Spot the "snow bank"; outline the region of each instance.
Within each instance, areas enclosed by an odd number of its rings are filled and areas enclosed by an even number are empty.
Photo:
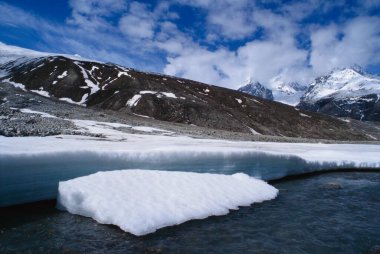
[[[194,219],[202,219],[214,215],[225,215],[232,209],[276,198],[278,190],[265,182],[241,173],[230,175],[199,173],[141,170],[120,170],[118,171],[102,172],[59,183],[58,207],[66,210],[71,213],[93,218],[100,223],[117,225],[123,230],[139,236],[154,232],[161,228],[182,223]]]

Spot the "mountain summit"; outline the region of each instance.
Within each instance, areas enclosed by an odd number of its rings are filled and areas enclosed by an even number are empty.
[[[270,80],[268,87],[256,81],[248,80],[246,84],[239,88],[238,91],[243,92],[248,94],[266,99],[277,101],[286,104],[294,106],[298,104],[301,97],[307,89],[307,86],[302,85],[296,82],[285,82],[279,77],[275,77]],[[267,88],[271,87],[272,89]]]
[[[353,68],[343,68],[345,69],[335,70],[329,74],[318,78],[311,84],[306,92],[302,97],[298,107],[303,109],[341,117],[349,117],[360,120],[380,121],[380,105],[379,101],[380,97],[380,79]]]
[[[243,86],[238,89],[238,91],[242,92],[255,96],[270,100],[273,100],[274,98],[271,90],[264,87],[261,83],[252,81],[253,80],[249,79],[246,85]]]

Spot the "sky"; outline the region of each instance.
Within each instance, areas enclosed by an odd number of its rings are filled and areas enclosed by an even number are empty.
[[[32,1],[18,0],[0,0],[0,42],[46,52],[73,54],[78,54],[86,58],[115,63],[145,71],[159,72],[235,89],[242,85],[248,80],[258,81],[269,87],[274,85],[274,80],[307,84],[320,75],[324,75],[337,68],[360,66],[369,73],[380,74],[380,0],[335,1],[313,0],[296,1],[258,0],[164,0],[139,1],[119,0],[36,0]]]

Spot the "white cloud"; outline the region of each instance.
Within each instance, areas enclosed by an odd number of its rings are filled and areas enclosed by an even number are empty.
[[[81,14],[94,16],[95,15],[105,16],[109,16],[115,13],[118,13],[123,11],[126,7],[126,1],[122,0],[70,0],[69,3],[74,12],[80,13]]]
[[[256,11],[252,17],[258,26],[264,29],[266,36],[261,40],[253,40],[241,46],[236,50],[230,50],[221,48],[213,51],[201,47],[187,46],[185,51],[174,57],[170,57],[164,71],[171,75],[178,75],[196,80],[224,86],[232,88],[236,88],[243,84],[248,77],[252,78],[265,84],[269,84],[270,79],[280,74],[286,81],[293,81],[306,82],[310,81],[310,71],[306,68],[308,55],[307,50],[297,48],[294,36],[296,32],[296,26],[281,16],[267,11]]]
[[[0,23],[5,26],[30,28],[40,36],[40,45],[50,51],[59,51],[65,53],[77,53],[85,57],[114,62],[143,70],[158,71],[236,89],[249,77],[268,85],[274,76],[279,76],[285,81],[296,81],[307,83],[316,75],[324,74],[333,68],[354,65],[367,66],[380,63],[380,18],[368,17],[360,17],[359,12],[364,8],[378,7],[376,1],[366,0],[364,7],[351,7],[346,10],[356,13],[359,17],[343,22],[340,18],[338,23],[316,27],[314,23],[306,25],[300,21],[315,12],[328,12],[339,6],[344,8],[344,1],[324,2],[313,0],[302,2],[295,1],[276,10],[265,9],[260,1],[238,0],[163,0],[156,3],[147,3],[119,0],[70,0],[72,11],[65,24],[52,24],[47,20],[10,5],[0,3]],[[178,7],[191,6],[188,11],[193,11],[199,19],[194,27],[180,27],[182,16],[174,11]],[[297,39],[300,33],[313,43],[311,48],[300,48]],[[201,26],[204,31],[199,32],[197,26]],[[235,44],[228,48],[230,42]]]
[[[119,24],[120,30],[126,35],[132,38],[152,38],[154,34],[154,21],[148,20],[145,19],[137,16],[129,15],[125,15],[127,16],[122,17]]]
[[[325,73],[336,67],[348,67],[354,65],[359,65],[366,68],[368,65],[380,63],[380,18],[370,17],[359,17],[348,22],[343,26],[339,27],[335,25],[319,28],[312,32],[311,36],[312,46],[310,63],[317,74]]]
[[[121,18],[119,22],[119,27],[122,32],[126,35],[132,38],[153,38],[156,20],[156,18],[151,11],[149,11],[147,5],[136,2],[132,2],[129,9],[128,13]]]

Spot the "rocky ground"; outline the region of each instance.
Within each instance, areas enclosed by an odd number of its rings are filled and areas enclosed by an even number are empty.
[[[345,143],[350,142],[348,136],[347,141],[342,141],[283,137],[262,135],[256,135],[248,133],[226,131],[196,126],[191,124],[174,123],[138,116],[131,113],[121,113],[116,111],[82,107],[56,100],[49,99],[33,93],[25,92],[10,85],[3,83],[0,87],[0,135],[7,136],[41,136],[65,134],[72,135],[85,135],[94,136],[94,134],[88,133],[78,129],[69,119],[81,119],[105,122],[121,123],[136,126],[148,126],[163,129],[174,132],[174,135],[184,135],[196,138],[212,138],[232,140],[261,141],[284,142],[302,142]],[[366,123],[350,120],[353,129],[364,130],[372,137],[374,141],[351,141],[357,143],[380,143],[374,139],[380,140],[380,125],[373,123]],[[35,111],[47,113],[56,117],[44,117],[39,114],[24,113],[20,110],[26,108]],[[126,132],[140,133],[139,131],[128,129],[122,129]]]

